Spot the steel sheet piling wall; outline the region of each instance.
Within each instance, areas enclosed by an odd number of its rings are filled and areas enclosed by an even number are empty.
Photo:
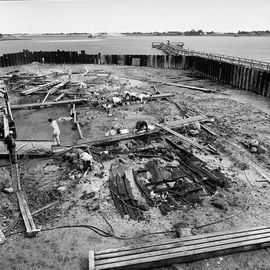
[[[78,53],[77,51],[47,51],[31,52],[27,50],[23,50],[23,52],[11,54],[5,54],[0,57],[0,67],[14,66],[36,62],[42,63],[44,57],[45,63],[52,64],[93,64],[126,65],[144,66],[156,68],[186,69],[190,69],[200,73],[203,77],[219,81],[233,86],[239,89],[249,91],[266,97],[270,97],[270,70],[261,70],[251,65],[250,66],[242,65],[236,61],[230,62],[224,62],[221,58],[214,59],[201,56],[187,55],[173,55],[169,54],[165,55],[100,55],[102,54],[90,55],[86,54],[84,50]]]

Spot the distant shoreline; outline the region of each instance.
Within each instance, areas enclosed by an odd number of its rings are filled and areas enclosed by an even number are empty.
[[[6,41],[19,40],[31,40],[31,38],[0,38],[0,41]]]

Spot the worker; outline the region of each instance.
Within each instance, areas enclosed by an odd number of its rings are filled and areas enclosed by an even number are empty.
[[[6,146],[9,152],[10,157],[11,161],[12,164],[16,164],[17,163],[16,152],[15,153],[16,145],[15,140],[13,136],[13,131],[9,131],[9,134],[5,137],[4,142],[4,143]]]
[[[136,123],[135,130],[137,132],[144,131],[148,131],[148,125],[146,121],[139,121]]]
[[[90,152],[90,154],[86,152],[84,152],[80,154],[80,158],[83,162],[84,171],[85,169],[86,171],[89,167],[89,170],[92,170],[93,160],[93,156],[92,156]]]
[[[48,120],[50,123],[50,125],[52,129],[52,136],[53,144],[54,142],[56,146],[60,146],[60,130],[58,126],[57,120],[48,119]]]

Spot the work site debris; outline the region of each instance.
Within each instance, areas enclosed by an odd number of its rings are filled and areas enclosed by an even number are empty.
[[[167,139],[166,140],[172,148],[176,155],[168,155],[168,160],[165,164],[161,164],[158,160],[150,161],[146,164],[145,168],[133,171],[135,183],[150,206],[158,206],[160,210],[164,215],[173,210],[177,209],[184,204],[193,204],[202,202],[204,196],[214,194],[217,187],[228,187],[230,182],[218,169],[214,170],[208,169],[205,163],[201,160],[174,143]],[[164,158],[164,151],[162,154],[162,158]]]
[[[129,215],[131,219],[138,220],[144,220],[143,212],[145,208],[138,204],[138,203],[134,198],[128,178],[126,172],[128,168],[125,165],[118,161],[115,161],[111,166],[110,170],[109,183],[110,192],[116,207],[122,217]]]

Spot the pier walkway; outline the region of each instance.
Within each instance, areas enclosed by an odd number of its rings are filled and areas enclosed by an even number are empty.
[[[208,53],[191,50],[183,49],[183,47],[178,45],[178,43],[173,43],[167,44],[160,42],[153,42],[151,47],[161,50],[167,54],[177,56],[181,55],[184,56],[193,56],[202,57],[208,59],[224,62],[234,64],[257,69],[264,71],[270,71],[270,63],[249,59],[237,57],[222,55],[218,54]]]

